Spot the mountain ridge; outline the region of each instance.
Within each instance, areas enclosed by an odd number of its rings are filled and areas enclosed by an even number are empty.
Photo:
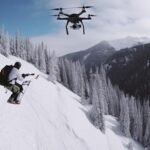
[[[96,64],[99,66],[101,66],[102,62],[103,64],[107,58],[115,52],[115,49],[111,46],[110,45],[107,41],[103,41],[91,47],[86,50],[80,51],[81,52],[76,52],[69,54],[66,55],[61,58],[66,58],[72,61],[78,61],[84,64],[85,64],[85,65],[87,69],[88,70]]]
[[[128,94],[138,97],[145,98],[149,97],[150,91],[149,93],[150,84],[149,86],[150,80],[150,73],[149,69],[150,55],[149,48],[150,50],[150,44],[144,44],[130,48],[123,49],[119,51],[118,51],[113,55],[106,61],[105,66],[107,69],[107,73],[113,83],[119,85],[119,86],[122,90]]]
[[[123,49],[132,47],[150,42],[150,38],[144,37],[133,37],[129,36],[121,39],[112,40],[108,41],[104,40],[93,46],[92,46],[89,48],[88,49],[75,52],[65,55],[62,57],[60,58],[66,58],[72,61],[78,61],[83,64],[84,64],[87,70],[90,70],[90,68],[94,68],[95,70],[95,66],[99,67],[103,64],[104,64],[107,59],[117,51]]]

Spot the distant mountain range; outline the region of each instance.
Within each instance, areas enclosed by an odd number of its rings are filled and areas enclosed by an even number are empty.
[[[92,47],[86,50],[69,54],[64,56],[66,58],[73,61],[79,61],[84,64],[85,64],[87,70],[92,67],[93,68],[99,67],[102,63],[106,67],[107,73],[111,80],[113,84],[117,84],[123,90],[127,93],[131,95],[143,97],[148,97],[150,94],[150,43],[150,39],[145,37],[143,38],[127,37],[127,38],[110,41],[103,41]]]
[[[128,48],[139,45],[143,44],[150,43],[150,38],[144,37],[134,37],[128,36],[128,37],[120,39],[119,39],[108,41],[109,44],[117,50],[124,49],[124,48]]]
[[[115,53],[110,57],[109,57],[105,63],[105,67],[107,71],[107,73],[113,83],[119,85],[119,87],[127,93],[131,95],[133,95],[137,97],[144,97],[149,98],[150,92],[150,48],[150,44],[144,44],[130,48],[123,49]]]
[[[80,51],[68,54],[64,56],[62,56],[70,60],[75,61],[79,61],[84,64],[85,64],[87,70],[89,70],[90,67],[95,68],[95,66],[101,66],[101,64],[105,63],[106,60],[113,54],[118,50],[125,48],[128,48],[134,46],[143,44],[148,43],[150,42],[150,38],[142,37],[141,38],[131,37],[130,36],[125,38],[109,41],[102,41],[95,45],[85,50]]]
[[[115,49],[107,42],[105,41],[103,41],[101,42],[96,45],[85,50],[69,54],[64,56],[66,58],[73,61],[79,61],[84,64],[85,64],[87,70],[92,67],[99,66],[106,61],[106,59],[114,53],[115,53]]]

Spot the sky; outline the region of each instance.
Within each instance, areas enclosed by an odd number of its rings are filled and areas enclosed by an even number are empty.
[[[34,43],[38,43],[42,41],[47,45],[50,50],[55,50],[57,55],[62,55],[76,51],[83,50],[88,48],[98,43],[103,40],[109,40],[121,38],[128,36],[144,37],[143,36],[149,37],[150,33],[150,10],[149,8],[150,4],[150,0],[86,0],[52,0],[1,0],[0,9],[0,26],[4,26],[10,35],[14,35],[18,32],[24,37],[29,37]],[[72,8],[84,5],[90,5],[95,6],[91,9],[87,10],[87,14],[90,13],[97,15],[92,20],[84,21],[85,29],[85,35],[82,34],[82,29],[78,30],[73,30],[69,28],[69,35],[66,35],[65,27],[66,21],[61,21],[52,16],[53,14],[57,14],[57,12],[51,10],[52,8],[59,7],[64,7],[71,8],[63,11],[70,14],[80,12],[80,9]]]

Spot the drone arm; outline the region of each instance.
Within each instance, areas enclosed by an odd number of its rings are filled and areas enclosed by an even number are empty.
[[[66,31],[67,35],[69,34],[68,30],[68,26],[69,22],[67,19],[66,27]]]
[[[63,15],[69,17],[69,14],[68,14],[61,12],[58,14]]]
[[[58,17],[57,20],[68,20],[68,18],[62,18]]]
[[[84,20],[91,20],[93,18],[89,17],[82,17],[79,19]]]
[[[78,12],[78,16],[79,16],[86,12],[86,10],[82,10],[79,14]]]
[[[85,34],[85,30],[84,25],[81,19],[80,23],[81,22],[83,29],[83,34]]]

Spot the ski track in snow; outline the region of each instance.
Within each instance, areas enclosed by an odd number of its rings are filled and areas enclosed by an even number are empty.
[[[85,145],[87,145],[85,141],[83,140],[85,139],[80,138],[73,129],[73,128],[69,126],[69,124],[70,123],[66,123],[66,126],[67,128],[75,138],[76,139],[77,139],[79,143],[83,145],[83,149],[88,150],[89,150],[88,146]],[[65,99],[64,95],[60,92],[62,92],[59,86],[57,84],[56,88],[57,86],[58,96],[59,98],[60,96],[62,100]],[[66,121],[67,122],[69,121],[64,115],[64,118]]]

